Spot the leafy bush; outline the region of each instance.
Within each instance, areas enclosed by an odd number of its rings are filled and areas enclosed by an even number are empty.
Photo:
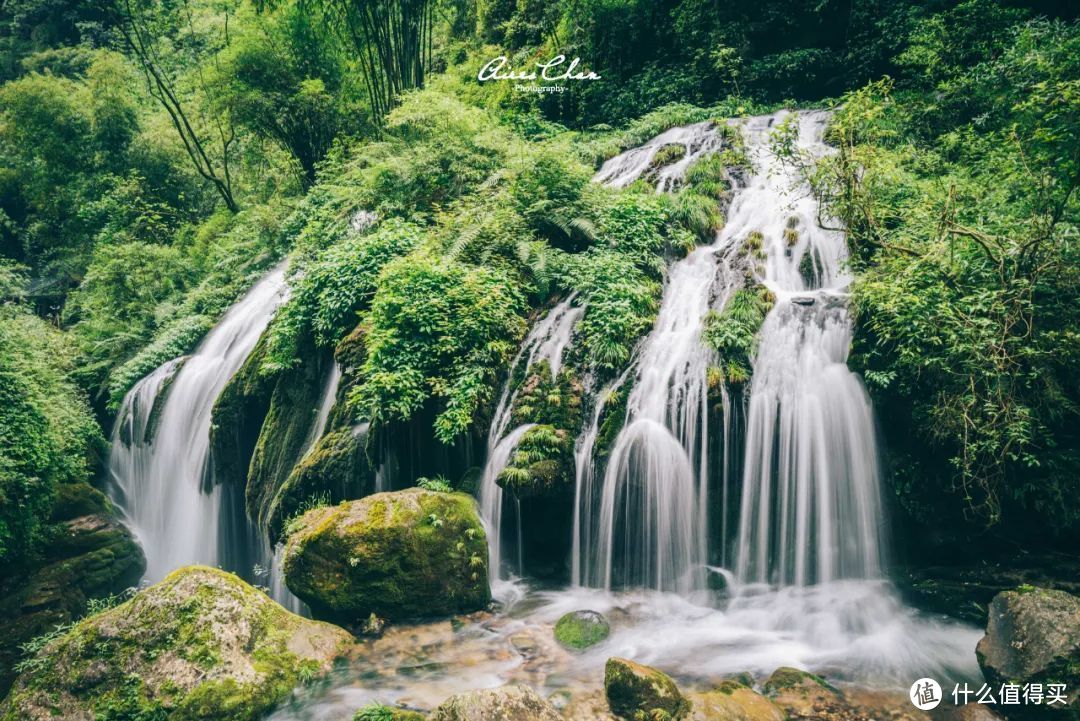
[[[504,274],[492,269],[474,268],[421,252],[388,263],[382,274],[365,323],[368,355],[361,372],[362,383],[350,393],[350,401],[358,413],[374,422],[408,419],[430,400],[437,402],[436,436],[447,444],[468,428],[479,405],[490,398],[496,374],[513,353],[524,332],[524,298]]]

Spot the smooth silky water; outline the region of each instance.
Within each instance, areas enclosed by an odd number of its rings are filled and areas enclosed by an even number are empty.
[[[489,458],[479,499],[492,540],[493,584],[497,610],[429,624],[391,626],[382,639],[361,641],[351,660],[324,684],[301,690],[271,717],[277,721],[342,719],[371,701],[429,710],[456,692],[525,682],[562,704],[572,696],[569,717],[585,719],[602,686],[604,662],[615,655],[659,667],[688,689],[705,688],[726,675],[748,671],[760,682],[781,665],[813,670],[838,683],[870,688],[905,689],[919,676],[954,682],[980,678],[973,650],[982,631],[906,607],[884,575],[887,557],[873,411],[862,383],[845,365],[853,328],[846,304],[846,251],[843,234],[818,228],[817,207],[795,169],[772,154],[770,135],[786,113],[746,120],[741,127],[754,170],[735,191],[725,227],[713,242],[671,266],[657,323],[624,374],[596,393],[574,453],[577,467],[571,588],[540,588],[515,577],[504,557],[509,550],[502,514],[510,508],[494,481],[526,427],[508,429],[512,390],[504,387],[489,439]],[[741,447],[729,449],[730,427],[708,428],[704,371],[714,358],[699,340],[706,312],[722,306],[738,286],[732,255],[751,231],[763,233],[766,256],[758,279],[778,297],[761,330]],[[673,129],[605,164],[594,180],[622,187],[643,175],[660,146],[681,141],[695,158],[720,145],[708,123]],[[554,622],[565,613],[582,609],[600,611],[612,622],[612,636],[584,653],[569,653],[553,641]],[[625,425],[601,474],[593,454],[604,401],[612,390],[632,381]],[[710,467],[723,464],[725,478],[730,453],[746,456],[730,524],[707,517]],[[564,301],[535,326],[514,364],[539,360],[537,350],[558,326],[560,357],[572,333]],[[821,141],[826,114],[800,113],[797,150],[810,159],[829,151]],[[658,192],[675,186],[689,162],[658,174]],[[711,432],[723,434],[722,457],[710,458],[704,441]],[[727,568],[705,566],[709,553],[730,560]],[[619,517],[632,486],[634,517]],[[710,590],[709,577],[723,579],[724,591]],[[725,387],[720,395],[726,412],[733,401]],[[794,246],[784,235],[788,227],[800,233]],[[628,526],[638,531],[635,539],[616,532]],[[719,531],[725,548],[708,548]],[[719,500],[727,514],[727,483]],[[799,264],[807,252],[814,262]]]

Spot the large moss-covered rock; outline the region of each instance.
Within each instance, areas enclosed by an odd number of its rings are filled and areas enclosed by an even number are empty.
[[[1061,591],[1027,587],[998,594],[990,604],[986,633],[977,646],[976,654],[986,679],[994,684],[1019,683],[1066,684],[1069,696],[1068,706],[1054,705],[1057,711],[1067,708],[1075,715],[1079,715],[1080,697],[1080,597]]]
[[[18,679],[0,712],[3,721],[33,721],[58,718],[77,721],[106,718],[127,719],[227,719],[241,721],[258,718],[301,682],[325,672],[354,639],[343,629],[295,616],[237,577],[219,570],[196,566],[183,568],[119,606],[79,622],[73,629],[45,646]]]
[[[307,603],[317,615],[345,623],[357,623],[372,613],[384,618],[399,619],[443,615],[482,609],[490,600],[487,571],[488,561],[486,539],[473,499],[465,494],[433,492],[415,488],[402,491],[376,494],[362,499],[312,510],[291,524],[296,527],[288,540],[285,555],[286,582],[291,591]]]
[[[268,528],[273,539],[281,536],[286,521],[294,516],[311,499],[317,497],[325,498],[331,503],[367,495],[373,491],[375,478],[365,450],[367,425],[363,424],[353,428],[342,428],[325,434],[312,449],[295,467],[270,504]]]
[[[57,491],[51,519],[56,525],[40,565],[29,572],[8,575],[0,584],[0,687],[1,696],[14,680],[13,666],[20,658],[19,646],[33,638],[82,616],[85,612],[88,600],[114,595],[137,583],[146,567],[143,553],[128,529],[117,520],[115,510],[104,494],[85,483],[61,485]]]
[[[691,706],[671,678],[659,670],[625,659],[614,657],[607,660],[605,668],[604,687],[611,711],[620,717],[633,721],[643,718],[648,719],[657,711],[668,714],[672,719],[682,718],[689,713]]]
[[[493,689],[480,690],[455,695],[446,700],[428,717],[429,721],[562,721],[562,718],[552,705],[527,686],[519,685]]]

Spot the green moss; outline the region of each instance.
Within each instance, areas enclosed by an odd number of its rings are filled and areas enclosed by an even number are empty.
[[[472,497],[463,494],[432,492],[416,488],[392,493],[385,493],[309,512],[299,520],[299,530],[289,537],[285,565],[286,579],[290,589],[309,604],[319,616],[357,625],[372,613],[384,618],[400,619],[449,614],[483,608],[490,599],[487,577],[487,543]]]
[[[691,708],[690,703],[684,698],[671,678],[659,670],[620,658],[611,658],[606,662],[604,684],[609,706],[614,713],[627,719],[657,718],[657,712],[672,719],[678,719],[688,714]]]
[[[84,482],[79,483],[63,484],[58,485],[56,494],[53,499],[53,508],[51,516],[51,521],[55,522],[67,520],[82,516],[98,514],[104,516],[112,516],[115,512],[114,507],[105,494]]]
[[[343,428],[325,434],[312,449],[294,468],[271,502],[267,513],[269,530],[272,538],[283,536],[285,520],[293,517],[302,506],[314,497],[324,497],[327,504],[337,503],[345,499],[362,497],[374,490],[374,472],[365,451],[366,434],[351,428]]]
[[[817,686],[834,693],[839,693],[836,688],[831,685],[821,677],[815,674],[790,667],[783,667],[776,669],[763,686],[765,692],[769,694],[775,694],[786,690]]]
[[[88,709],[101,719],[235,719],[242,721],[257,719],[301,681],[301,668],[306,679],[329,670],[332,661],[352,638],[342,630],[296,617],[236,577],[214,568],[185,567],[119,606],[82,621],[40,651],[35,669],[20,676],[12,693],[1,710],[4,719],[31,716],[57,706],[72,714]]]
[[[554,629],[554,635],[557,641],[564,646],[572,649],[581,650],[589,647],[606,639],[610,633],[610,626],[603,616],[594,612],[585,611],[567,613],[558,620]]]

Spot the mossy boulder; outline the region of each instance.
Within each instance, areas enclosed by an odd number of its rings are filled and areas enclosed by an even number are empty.
[[[775,670],[762,686],[765,694],[771,698],[776,705],[796,716],[811,718],[827,709],[844,704],[844,695],[820,676],[809,672],[790,667],[782,667]]]
[[[332,504],[346,499],[362,497],[373,492],[375,478],[365,450],[366,424],[354,428],[342,428],[326,433],[294,468],[271,502],[268,512],[268,526],[271,537],[278,538],[282,535],[286,521],[294,516],[311,499],[316,497],[325,498]]]
[[[660,714],[666,714],[672,719],[682,718],[690,712],[691,705],[670,677],[657,669],[625,659],[615,657],[608,659],[605,668],[604,686],[610,709],[615,714],[630,721],[650,719]]]
[[[415,488],[402,491],[376,494],[362,499],[312,510],[294,522],[295,530],[288,538],[285,555],[286,582],[291,591],[307,603],[317,616],[356,625],[371,614],[393,620],[446,615],[483,609],[490,601],[487,541],[473,498],[461,493],[442,493]]]
[[[292,615],[261,592],[229,573],[205,567],[184,567],[119,606],[79,622],[70,631],[45,646],[18,680],[0,711],[3,721],[63,718],[75,721],[106,718],[227,719],[241,721],[258,719],[300,683],[331,670],[332,662],[354,642],[352,636],[340,628]]]
[[[562,717],[551,704],[526,685],[517,685],[494,689],[487,689],[458,694],[449,698],[429,715],[428,721],[562,721]]]
[[[610,626],[606,618],[600,613],[589,610],[581,610],[565,614],[558,620],[554,629],[554,635],[557,641],[566,648],[581,650],[594,645],[606,639],[610,633]]]
[[[138,583],[145,569],[145,557],[131,533],[117,518],[115,510],[104,494],[85,483],[59,485],[55,499],[51,519],[55,525],[39,566],[27,572],[8,574],[0,583],[0,686],[0,696],[6,691],[14,679],[13,665],[20,660],[19,646],[33,638],[84,615],[89,600],[117,594]]]
[[[1069,701],[1065,708],[1079,716],[1080,696],[1080,598],[1064,591],[1027,587],[1000,593],[990,602],[986,633],[977,646],[976,655],[984,675],[992,684],[1019,683],[1066,684]],[[1062,711],[1061,704],[1055,704],[1055,710]]]
[[[756,692],[747,685],[735,680],[730,680],[722,683],[716,688],[708,692],[691,694],[692,713],[689,718],[693,721],[784,721],[787,717],[783,710],[768,698]]]

